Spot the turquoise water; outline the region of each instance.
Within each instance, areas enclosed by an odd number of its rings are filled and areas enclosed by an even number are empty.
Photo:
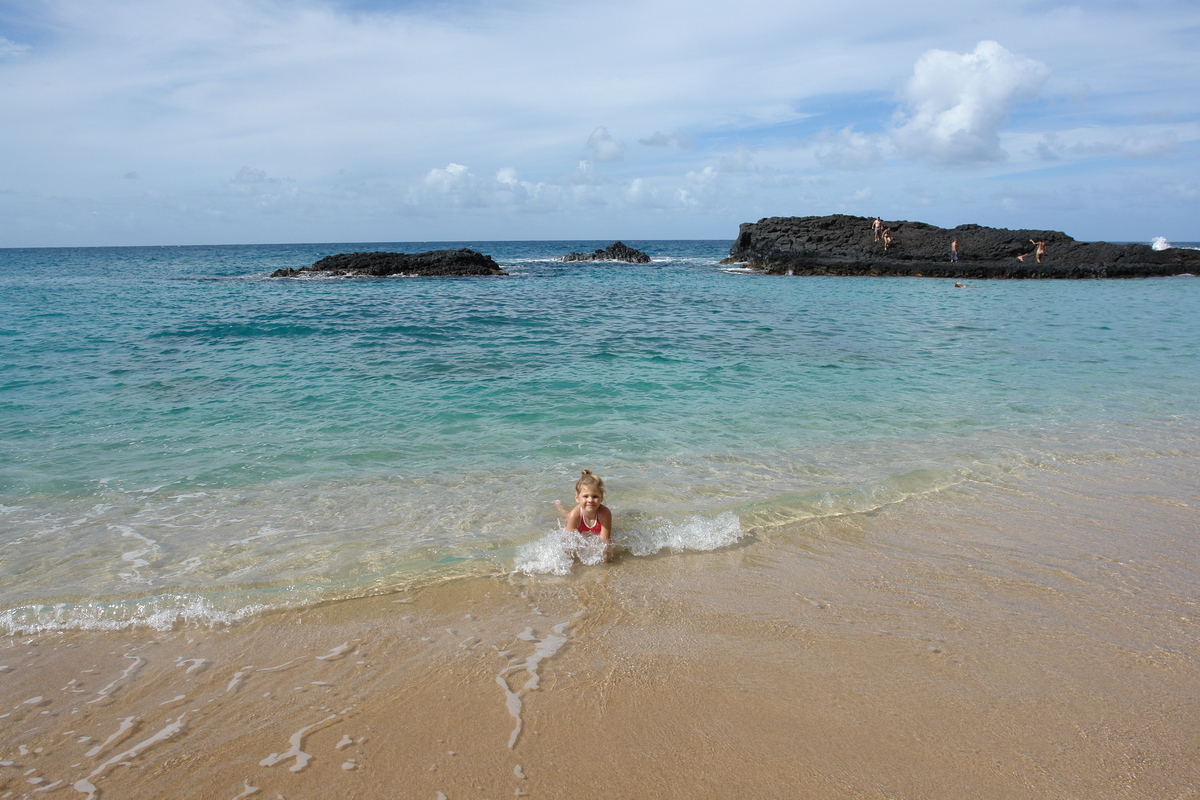
[[[606,478],[619,541],[634,558],[664,551],[713,549],[808,517],[868,510],[968,480],[988,480],[1034,462],[1195,447],[1200,405],[1200,282],[1190,277],[1125,281],[978,282],[964,290],[945,280],[766,277],[720,266],[728,241],[630,241],[653,257],[651,265],[557,263],[562,253],[605,246],[609,242],[502,242],[0,250],[0,605],[6,630],[229,620],[273,607],[386,591],[469,572],[564,572],[573,569],[572,544],[557,533],[553,500],[570,501],[575,477],[586,466]],[[414,251],[463,246],[491,254],[509,277],[271,280],[268,273],[337,252],[382,249]]]

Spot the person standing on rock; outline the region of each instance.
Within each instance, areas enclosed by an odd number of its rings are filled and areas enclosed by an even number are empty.
[[[874,241],[878,241],[881,236],[883,226],[881,218],[878,217],[873,220],[872,226],[874,237]]]
[[[952,240],[951,245],[951,263],[958,263],[958,239],[957,237]]]
[[[1030,242],[1035,245],[1036,262],[1041,265],[1042,259],[1046,251],[1046,244],[1044,240],[1040,240],[1036,241],[1031,239]]]
[[[893,241],[890,227],[884,229],[882,234],[884,245],[884,249],[886,253]]]

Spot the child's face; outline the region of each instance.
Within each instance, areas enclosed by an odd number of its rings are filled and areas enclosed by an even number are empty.
[[[594,511],[601,505],[603,497],[599,489],[595,487],[585,486],[580,489],[576,496],[577,503],[585,509],[590,511]]]

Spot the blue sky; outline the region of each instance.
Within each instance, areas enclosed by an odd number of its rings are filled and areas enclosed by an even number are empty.
[[[544,239],[734,239],[739,224],[768,216],[844,213],[931,222],[1061,230],[1083,240],[1200,240],[1200,3],[1187,2],[885,2],[791,3],[757,0],[487,0],[408,2],[377,0],[0,0],[0,247],[166,244]]]

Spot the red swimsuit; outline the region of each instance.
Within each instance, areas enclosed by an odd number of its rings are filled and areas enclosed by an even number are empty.
[[[590,534],[601,534],[601,525],[598,512],[597,514],[595,522],[593,526],[589,527],[585,521],[583,514],[581,511],[577,530],[581,533]]]

